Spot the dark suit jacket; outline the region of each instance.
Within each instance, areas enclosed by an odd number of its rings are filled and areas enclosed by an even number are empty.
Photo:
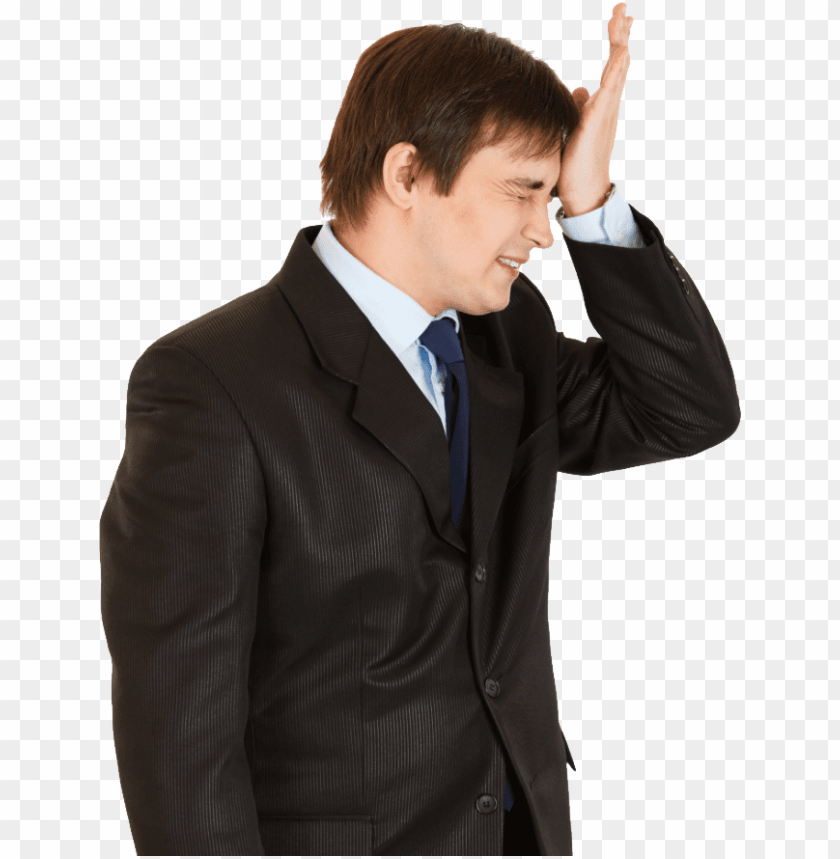
[[[469,473],[463,535],[451,520],[448,446],[439,416],[400,362],[310,247],[321,225],[301,229],[282,268],[270,282],[172,331],[149,346],[133,367],[128,384],[125,450],[101,517],[102,619],[113,663],[114,748],[128,817],[138,854],[433,854],[501,854],[505,769],[518,802],[528,804],[542,855],[572,855],[567,768],[575,766],[560,724],[548,622],[549,550],[557,474],[590,475],[697,454],[729,438],[741,421],[736,387],[724,343],[696,287],[651,220],[632,208],[648,246],[629,248],[564,240],[576,269],[589,318],[602,337],[580,342],[558,333],[548,303],[524,274],[513,282],[508,308],[482,317],[459,313],[470,398]]]

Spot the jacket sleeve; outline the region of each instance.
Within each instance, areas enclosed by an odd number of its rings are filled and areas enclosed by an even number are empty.
[[[250,653],[255,631],[260,556],[266,521],[265,492],[261,468],[249,433],[229,394],[201,361],[179,346],[153,344],[135,364],[128,383],[125,450],[100,519],[101,604],[103,626],[112,660],[113,731],[118,768],[127,814],[138,855],[264,855],[244,741],[249,707],[248,681]]]
[[[690,275],[669,250],[654,223],[630,205],[635,220],[645,239],[645,247],[635,248],[577,241],[564,234],[564,239],[577,273],[589,319],[601,337],[589,337],[585,343],[556,333],[559,472],[581,475],[591,475],[697,454],[724,441],[737,430],[741,415],[732,367],[721,335]]]

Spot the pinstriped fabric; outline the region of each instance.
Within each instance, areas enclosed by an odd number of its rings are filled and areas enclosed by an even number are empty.
[[[191,853],[197,828],[218,853],[260,852],[254,794],[230,788],[250,779],[242,740],[249,708],[247,677],[257,610],[258,547],[266,524],[265,488],[256,450],[230,396],[200,361],[177,345],[147,351],[136,364],[129,381],[125,452],[100,522],[103,620],[114,664],[112,683],[116,751],[126,808],[130,809],[138,852],[164,846],[173,853]],[[163,842],[155,835],[164,820],[166,831]]]
[[[546,301],[523,275],[514,282],[506,310],[479,318],[459,313],[461,341],[470,388],[469,470],[463,536],[452,524],[447,445],[438,414],[396,356],[311,249],[320,226],[303,228],[273,281],[161,337],[137,360],[129,380],[125,451],[101,516],[102,618],[112,661],[115,746],[129,821],[139,855],[476,855],[502,852],[504,776],[530,813],[541,855],[571,855],[567,767],[575,766],[558,717],[563,678],[553,675],[548,625],[548,559],[557,472],[589,474],[701,452],[733,433],[741,414],[724,344],[693,282],[666,249],[655,225],[633,209],[648,244],[639,249],[567,241],[593,324],[605,336],[580,343],[557,333]]]

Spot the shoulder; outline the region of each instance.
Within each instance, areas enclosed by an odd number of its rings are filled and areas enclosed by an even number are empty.
[[[208,348],[218,348],[244,337],[266,336],[267,327],[275,326],[279,316],[285,308],[285,302],[282,295],[274,285],[267,284],[243,294],[181,325],[157,339],[148,348],[177,345],[191,352],[201,352]]]
[[[235,298],[183,324],[153,341],[136,360],[138,364],[148,355],[153,353],[173,355],[178,352],[185,352],[208,370],[229,392],[250,388],[256,379],[271,366],[276,373],[283,365],[282,354],[290,349],[297,329],[296,320],[284,296],[274,283],[270,282]],[[184,361],[192,363],[185,355]]]

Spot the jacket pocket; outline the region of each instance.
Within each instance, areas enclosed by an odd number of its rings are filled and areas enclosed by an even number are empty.
[[[373,825],[371,816],[353,815],[326,817],[259,814],[259,825],[265,856],[304,855],[336,856],[343,855],[373,855]]]

